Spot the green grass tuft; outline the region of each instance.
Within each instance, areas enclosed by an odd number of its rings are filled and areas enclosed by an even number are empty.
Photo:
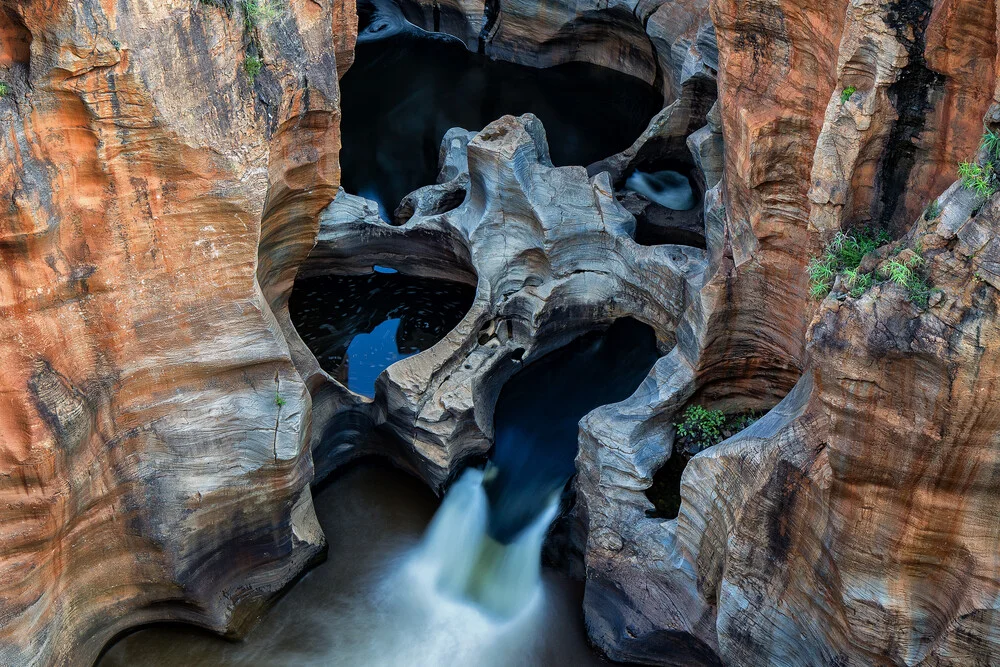
[[[0,98],[4,97],[10,93],[10,89],[9,85],[3,82],[0,82]]]
[[[904,262],[894,258],[886,263],[882,269],[882,276],[888,280],[905,288],[908,300],[921,308],[927,308],[930,296],[933,291],[920,269],[925,262],[919,253],[914,255]]]
[[[824,250],[821,256],[812,258],[807,267],[810,280],[809,293],[813,299],[824,299],[832,288],[837,275],[850,271],[848,278],[855,276],[853,285],[849,285],[853,295],[859,288],[858,296],[872,285],[863,278],[856,271],[865,256],[891,240],[885,230],[864,230],[851,234],[838,232]],[[859,289],[866,284],[864,289]]]
[[[244,15],[244,24],[246,29],[251,31],[260,27],[262,23],[272,20],[278,17],[279,13],[279,6],[275,0],[240,0],[240,6],[242,7]]]
[[[286,404],[286,400],[276,391],[275,398],[275,403],[278,407],[282,407]]]

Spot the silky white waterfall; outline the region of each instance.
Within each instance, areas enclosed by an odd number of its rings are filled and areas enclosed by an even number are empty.
[[[547,529],[557,513],[557,497],[552,498],[547,508],[509,544],[504,544],[491,537],[487,531],[489,512],[504,510],[490,507],[483,484],[483,471],[469,468],[447,493],[414,557],[440,594],[474,603],[484,612],[499,619],[510,619],[531,606],[541,590],[541,550]]]

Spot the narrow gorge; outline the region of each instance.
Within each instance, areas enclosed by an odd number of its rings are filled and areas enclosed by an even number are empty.
[[[1000,454],[1000,22],[1000,2],[961,0],[0,0],[0,359],[0,667],[306,666],[877,665],[1000,665]]]

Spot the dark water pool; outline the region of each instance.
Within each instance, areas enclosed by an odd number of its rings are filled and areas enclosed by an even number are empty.
[[[462,319],[472,303],[476,289],[464,284],[376,271],[370,274],[357,276],[333,275],[297,278],[289,303],[290,314],[297,331],[324,369],[354,392],[370,397],[374,396],[375,379],[391,364],[429,348],[443,338]]]
[[[495,445],[485,484],[490,502],[490,533],[496,540],[507,543],[545,509],[552,494],[558,493],[575,471],[574,462],[578,446],[578,424],[580,419],[594,408],[623,400],[631,395],[646,376],[658,357],[655,334],[650,327],[631,319],[618,320],[606,331],[589,334],[527,366],[505,385],[499,397],[495,413]]]
[[[495,61],[466,49],[459,41],[433,33],[426,33],[406,24],[400,28],[401,14],[385,17],[388,27],[372,19],[382,11],[359,4],[361,27],[355,62],[342,80],[343,146],[341,153],[343,185],[347,191],[377,200],[390,214],[407,193],[436,181],[440,143],[445,132],[454,126],[476,131],[505,114],[535,113],[542,121],[547,132],[552,160],[557,165],[587,165],[627,148],[640,135],[653,115],[662,108],[662,95],[644,82],[613,70],[581,63],[538,69]]]

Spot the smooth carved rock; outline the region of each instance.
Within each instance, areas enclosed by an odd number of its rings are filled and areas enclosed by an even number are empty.
[[[264,604],[321,553],[324,543],[308,492],[313,469],[307,448],[310,397],[292,362],[277,320],[297,266],[310,250],[317,228],[316,213],[334,197],[339,180],[337,62],[330,48],[349,55],[353,41],[353,9],[293,1],[257,31],[266,65],[252,86],[243,73],[244,21],[208,4],[119,2],[5,4],[0,11],[0,76],[12,89],[0,102],[0,323],[3,407],[0,411],[0,527],[4,535],[0,559],[0,664],[90,665],[106,641],[128,626],[157,621],[186,621],[235,636],[246,630]]]
[[[827,238],[840,227],[863,223],[886,225],[898,233],[904,231],[928,200],[943,191],[953,181],[955,165],[974,156],[982,131],[982,119],[992,101],[995,83],[996,19],[994,6],[939,2],[912,3],[910,10],[880,3],[858,2],[848,8],[834,72],[838,85],[829,98],[821,134],[818,138],[812,172],[810,225]]]
[[[617,202],[606,173],[590,178],[582,167],[552,167],[542,125],[534,116],[504,117],[474,135],[453,129],[443,140],[443,175],[453,179],[411,195],[413,214],[400,226],[374,220],[366,211],[375,205],[343,194],[323,213],[321,239],[304,272],[363,273],[376,264],[389,265],[404,273],[470,282],[478,287],[473,307],[460,324],[433,348],[392,365],[378,380],[374,402],[351,393],[318,367],[309,353],[299,363],[314,395],[313,445],[317,464],[324,472],[361,453],[380,452],[411,468],[439,490],[461,461],[487,452],[492,434],[492,409],[503,383],[523,365],[587,332],[627,315],[651,324],[665,350],[674,344],[674,327],[688,297],[689,285],[704,269],[703,251],[681,246],[642,247],[629,237],[635,221]],[[435,193],[454,193],[457,184],[468,184],[465,199],[456,207],[437,213],[430,202],[441,201]],[[359,423],[368,427],[371,438],[356,438]],[[462,170],[466,150],[468,171]],[[380,437],[388,430],[395,438]]]
[[[661,89],[669,103],[679,96],[682,85],[693,76],[713,74],[718,67],[718,53],[706,0],[563,0],[540,2],[533,0],[401,0],[398,10],[379,0],[379,11],[390,15],[399,12],[409,21],[425,30],[446,33],[462,40],[470,50],[481,50],[493,58],[536,67],[546,67],[569,62],[586,62],[629,74]]]
[[[970,27],[963,39],[944,39],[972,8],[939,3],[897,12],[864,2],[826,6],[779,0],[752,6],[718,0],[711,6],[720,49],[719,84],[725,158],[725,177],[706,197],[707,272],[703,288],[677,326],[677,347],[658,363],[645,385],[627,402],[596,411],[585,419],[578,462],[577,513],[586,527],[586,619],[592,640],[613,658],[650,664],[990,664],[998,659],[993,620],[999,571],[995,565],[995,495],[990,488],[997,428],[990,396],[996,306],[998,206],[954,185],[939,199],[943,212],[931,221],[919,219],[905,239],[866,261],[865,271],[922,247],[933,292],[926,310],[912,305],[899,285],[880,284],[856,300],[839,283],[812,320],[804,264],[823,236],[864,218],[834,210],[833,202],[863,201],[878,176],[870,169],[864,177],[853,156],[869,151],[895,170],[913,156],[912,170],[879,186],[907,184],[893,211],[880,217],[898,232],[954,177],[954,163],[938,166],[936,157],[965,145],[947,136],[961,126],[973,154],[985,108],[981,88],[994,86],[994,7],[977,14],[987,26]],[[756,425],[693,458],[682,475],[680,516],[668,521],[646,516],[652,475],[672,456],[675,419],[691,403],[732,411],[773,407]],[[983,76],[965,90],[912,107],[903,94],[921,52],[946,89],[976,70]],[[874,98],[839,99],[843,88],[884,60],[873,87],[892,104],[872,105],[863,125],[859,108]],[[816,186],[823,170],[842,166],[830,179],[829,198]],[[865,38],[886,43],[854,51]],[[842,115],[828,124],[834,105]],[[810,221],[823,233],[808,235]]]

